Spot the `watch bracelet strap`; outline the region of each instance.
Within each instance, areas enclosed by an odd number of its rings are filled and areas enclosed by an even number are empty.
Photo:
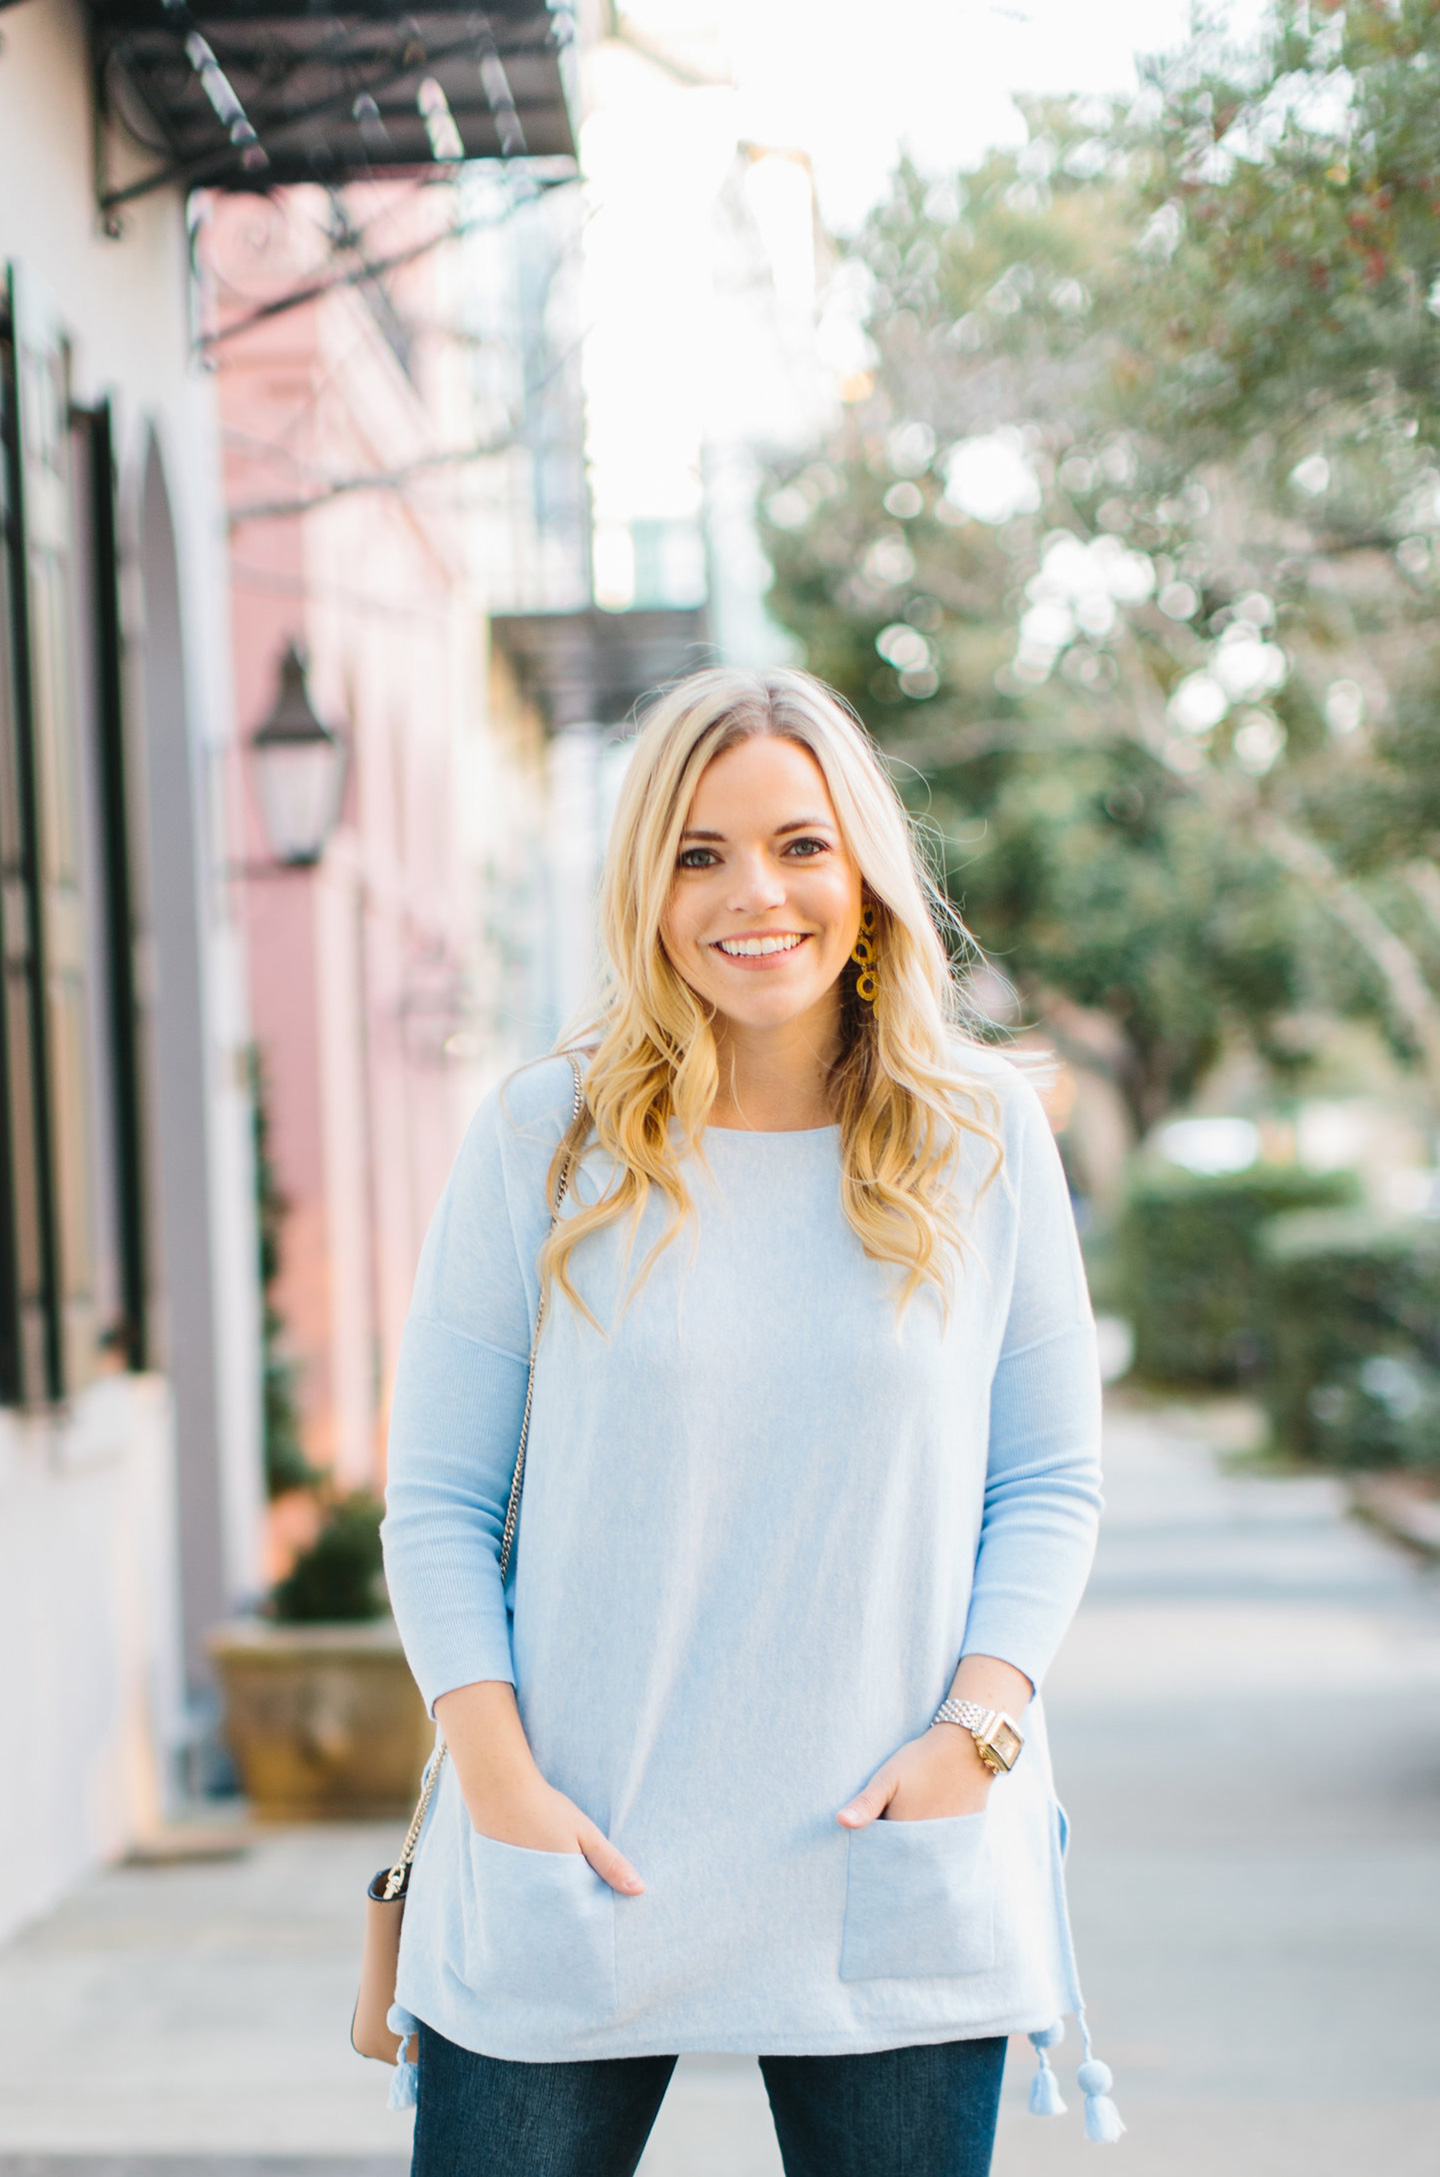
[[[498,1567],[503,1589],[513,1552],[522,1495],[533,1396],[535,1364],[546,1312],[547,1294],[543,1287],[538,1302],[527,1366],[527,1390],[499,1552]],[[388,1873],[382,1894],[383,1901],[392,1901],[404,1894],[410,1867],[447,1752],[443,1737],[437,1732],[436,1745],[422,1780],[421,1790],[400,1855]],[[570,1054],[574,1083],[573,1105],[568,1133],[572,1143],[558,1174],[549,1230],[554,1231],[574,1168],[578,1145],[575,1138],[585,1109],[584,1079],[577,1059]]]
[[[974,1734],[984,1728],[991,1718],[994,1712],[973,1702],[947,1698],[941,1704],[932,1720],[932,1725],[943,1723],[958,1725]]]

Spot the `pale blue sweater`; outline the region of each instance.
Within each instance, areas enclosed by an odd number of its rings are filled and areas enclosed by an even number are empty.
[[[563,1058],[523,1071],[477,1113],[426,1241],[395,1387],[384,1542],[389,1591],[410,1662],[427,1701],[475,1680],[512,1680],[538,1766],[604,1829],[645,1878],[643,1897],[617,1898],[579,1857],[522,1850],[475,1834],[448,1763],[412,1870],[395,2014],[489,2055],[532,2061],[692,2051],[818,2054],[1044,2028],[1078,2004],[1060,1873],[1063,1843],[1038,1700],[1022,1718],[1028,1745],[981,1815],[844,1831],[835,1814],[894,1749],[926,1728],[963,1652],[988,1653],[1041,1681],[1085,1586],[1099,1509],[1098,1382],[1090,1311],[1061,1164],[1036,1096],[1007,1062],[975,1054],[999,1099],[1006,1165],[969,1217],[971,1248],[948,1320],[924,1292],[897,1317],[894,1272],[868,1259],[840,1209],[838,1128],[775,1135],[711,1129],[688,1173],[696,1214],[628,1307],[625,1232],[611,1226],[572,1256],[574,1275],[606,1336],[557,1297],[541,1340],[521,1525],[509,1595],[498,1580],[499,1540],[524,1403],[549,1161],[571,1109],[572,1076]],[[656,1200],[628,1257],[633,1269],[663,1222]],[[604,1176],[592,1154],[577,1185],[591,1199]]]

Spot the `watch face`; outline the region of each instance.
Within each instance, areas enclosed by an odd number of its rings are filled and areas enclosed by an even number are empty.
[[[1023,1740],[1018,1732],[1006,1718],[996,1718],[983,1743],[993,1754],[1002,1767],[1007,1771],[1012,1768],[1023,1746]]]

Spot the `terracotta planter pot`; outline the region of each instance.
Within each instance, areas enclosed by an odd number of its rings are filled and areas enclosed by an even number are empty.
[[[240,1621],[218,1627],[207,1637],[224,1698],[224,1736],[238,1764],[242,1786],[258,1820],[285,1821],[408,1814],[436,1732],[407,1666],[393,1620],[356,1624],[283,1625],[267,1621]]]

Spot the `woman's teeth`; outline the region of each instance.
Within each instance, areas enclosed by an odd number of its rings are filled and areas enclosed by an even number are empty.
[[[717,941],[717,949],[731,956],[753,956],[771,954],[794,949],[804,942],[804,935],[794,933],[781,936],[731,939]]]

